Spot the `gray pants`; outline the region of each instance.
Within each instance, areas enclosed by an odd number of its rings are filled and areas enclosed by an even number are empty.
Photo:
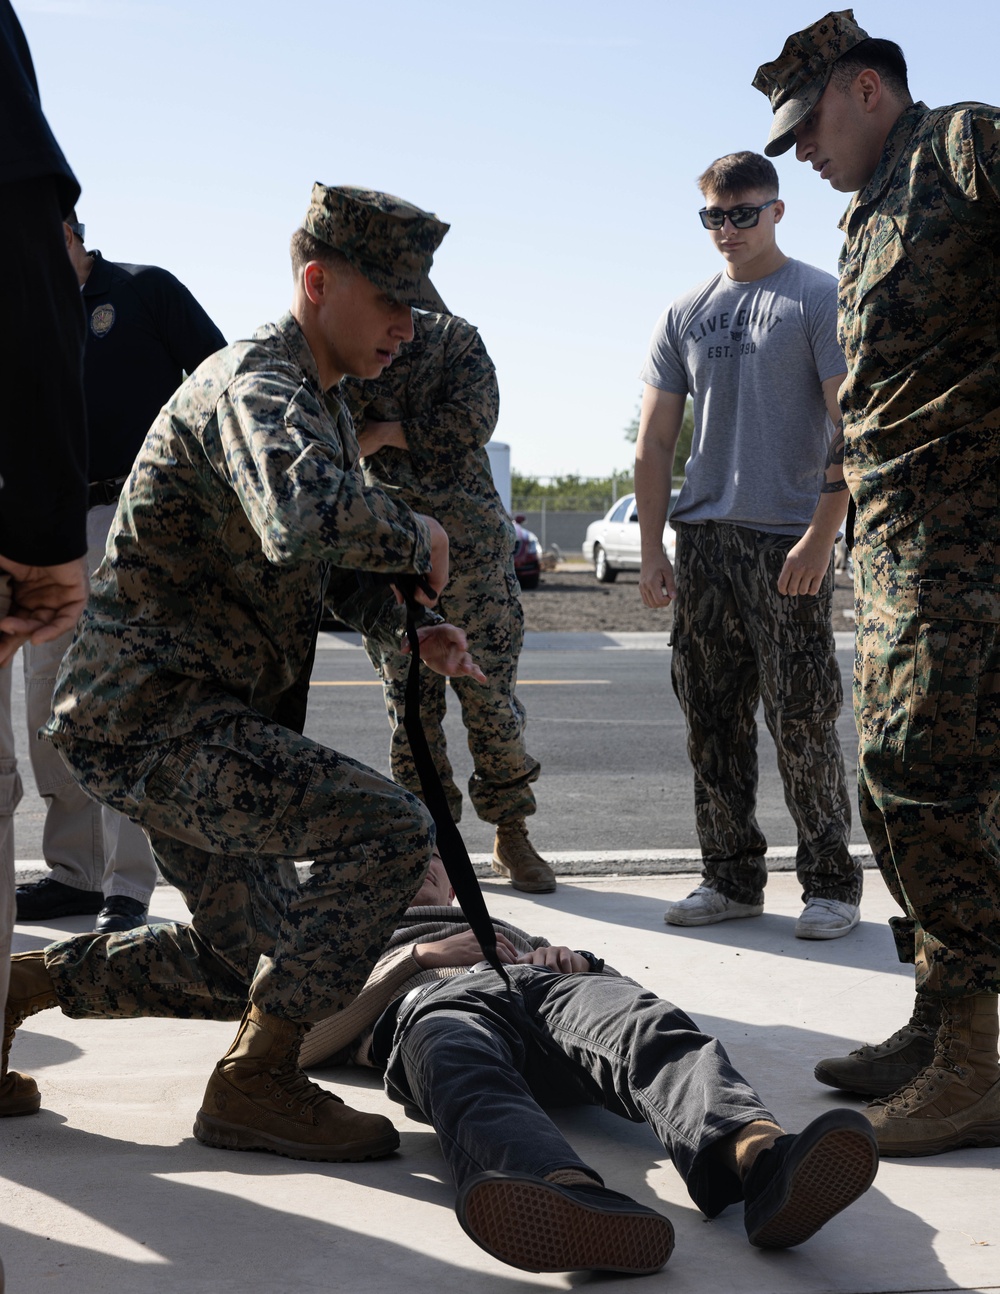
[[[611,974],[559,974],[542,967],[508,966],[514,987],[508,993],[496,972],[486,970],[454,976],[420,990],[400,1008],[385,1088],[393,1099],[412,1102],[433,1125],[456,1186],[480,1171],[510,1171],[541,1177],[561,1168],[575,1168],[600,1176],[580,1159],[542,1107],[595,1104],[631,1121],[648,1123],[669,1154],[697,1206],[710,1218],[743,1197],[741,1183],[718,1155],[719,1143],[749,1122],[775,1119],[730,1062],[719,1040],[701,1032],[683,1011],[627,978]]]
[[[50,643],[39,645],[26,644],[22,650],[29,756],[39,793],[47,803],[42,850],[54,880],[83,891],[103,891],[106,897],[121,894],[147,905],[159,875],[144,831],[128,819],[96,802],[77,784],[52,744],[36,735],[49,718],[58,668],[73,636],[72,631]],[[0,669],[0,851],[0,863],[5,871],[14,876],[14,811],[22,796],[11,717],[11,671]],[[88,563],[93,573],[103,559],[108,531],[116,510],[115,505],[92,507],[88,513]]]
[[[696,823],[706,884],[738,903],[760,904],[767,875],[764,859],[767,845],[755,817],[758,778],[756,708],[762,699],[766,723],[775,743],[786,803],[797,829],[796,869],[805,898],[820,897],[857,904],[863,887],[860,864],[849,854],[850,807],[843,755],[836,729],[843,693],[832,628],[833,556],[817,595],[781,596],[776,581],[794,539],[721,522],[677,525],[676,574],[678,597],[674,609],[672,682],[687,723],[689,757],[694,770]]]

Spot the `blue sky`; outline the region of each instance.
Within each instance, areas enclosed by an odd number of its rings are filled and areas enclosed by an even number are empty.
[[[502,411],[497,437],[511,444],[513,469],[526,473],[604,475],[631,465],[631,449],[621,435],[637,404],[640,367],[653,323],[671,298],[722,267],[695,215],[701,200],[693,180],[715,156],[743,148],[762,149],[769,128],[770,106],[749,84],[759,63],[776,57],[787,35],[821,17],[826,7],[778,0],[771,3],[513,0],[494,6],[459,0],[344,4],[339,0],[14,0],[35,59],[44,109],[85,191],[79,207],[89,243],[112,259],[161,264],[183,279],[231,340],[283,312],[290,298],[287,242],[305,211],[312,182],[365,184],[400,194],[452,222],[432,275],[450,309],[476,322],[499,369]],[[1000,97],[996,67],[1000,5],[977,0],[950,7],[927,0],[869,0],[854,11],[869,33],[899,40],[909,60],[913,93],[930,104]],[[779,241],[785,251],[834,272],[844,200],[788,154],[777,162],[787,209]]]

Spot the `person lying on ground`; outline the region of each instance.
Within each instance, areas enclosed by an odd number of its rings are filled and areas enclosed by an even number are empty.
[[[508,1264],[527,1270],[608,1270],[650,1274],[664,1265],[674,1245],[671,1223],[661,1214],[605,1186],[601,1175],[574,1151],[542,1107],[594,1103],[634,1122],[647,1122],[668,1152],[696,1205],[710,1218],[742,1200],[748,1240],[761,1248],[785,1248],[801,1243],[870,1188],[879,1160],[871,1127],[860,1113],[846,1109],[829,1110],[796,1135],[786,1133],[730,1061],[718,1040],[702,1032],[682,1010],[608,967],[591,953],[550,944],[496,920],[498,949],[511,980],[511,989],[483,962],[481,949],[458,908],[441,861],[435,856],[419,891],[359,996],[345,1010],[314,1025],[302,1042],[301,1066],[351,1062],[385,1067],[386,1092],[432,1124],[458,1191],[456,1209],[460,1225],[479,1246]]]

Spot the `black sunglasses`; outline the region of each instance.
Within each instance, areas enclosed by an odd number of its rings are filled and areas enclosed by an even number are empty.
[[[729,219],[734,228],[743,229],[755,227],[758,223],[760,212],[777,202],[777,197],[759,206],[741,205],[728,210],[716,208],[702,208],[698,213],[703,227],[709,230],[718,230],[722,228],[726,219]]]

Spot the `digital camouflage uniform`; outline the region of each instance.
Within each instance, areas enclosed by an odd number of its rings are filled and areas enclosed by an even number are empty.
[[[360,433],[366,419],[402,422],[408,450],[387,446],[363,461],[367,481],[393,491],[415,510],[435,517],[449,535],[449,583],[437,607],[446,620],[464,627],[471,652],[489,681],[485,686],[462,676],[450,680],[460,702],[474,767],[467,790],[479,818],[493,824],[524,818],[536,810],[532,784],[541,765],[526,751],[524,741],[525,711],[514,690],[523,633],[523,615],[513,563],[514,530],[495,488],[485,446],[498,420],[499,397],[495,370],[476,329],[461,318],[442,314],[415,315],[415,336],[381,378],[365,382],[347,379],[343,389]],[[366,649],[381,677],[392,731],[391,768],[395,780],[420,795],[419,780],[402,723],[409,658],[394,644],[367,638]],[[421,666],[421,720],[455,820],[460,819],[463,798],[453,779],[443,726],[446,703],[446,679]]]
[[[975,103],[930,110],[920,102],[905,109],[888,136],[878,167],[840,222],[846,237],[840,265],[840,338],[850,369],[840,397],[845,418],[845,471],[857,508],[855,560],[858,628],[854,704],[860,737],[860,801],[864,825],[883,875],[907,916],[892,921],[902,959],[916,961],[917,987],[927,993],[960,996],[1000,989],[1000,498],[1000,357],[997,251],[1000,241],[1000,109]]]
[[[360,989],[426,867],[433,835],[428,814],[409,793],[352,760],[301,736],[305,692],[327,579],[340,614],[377,640],[399,631],[399,610],[382,589],[364,593],[350,567],[393,573],[429,569],[429,539],[425,524],[362,479],[350,416],[336,395],[323,393],[315,360],[295,319],[288,315],[208,359],[181,387],[152,426],[123,492],[104,564],[58,682],[49,734],[88,791],[145,827],[164,876],[185,894],[192,922],[159,924],[109,936],[85,935],[55,943],[44,954],[62,1009],[71,1016],[166,1015],[237,1019],[250,999],[259,1010],[302,1024],[332,1013]],[[296,886],[293,862],[312,859],[310,879]]]

